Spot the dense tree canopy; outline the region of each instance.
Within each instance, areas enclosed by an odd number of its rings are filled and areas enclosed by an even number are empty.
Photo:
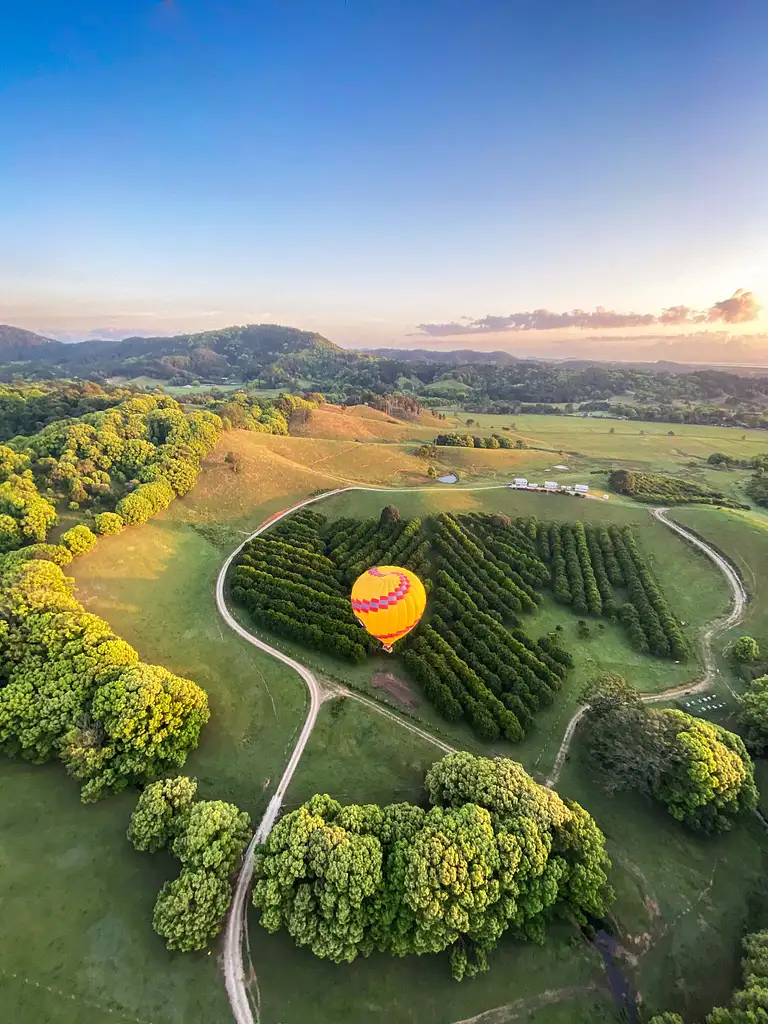
[[[735,641],[730,647],[729,652],[732,658],[737,662],[741,664],[745,664],[757,661],[760,656],[760,651],[758,643],[753,637],[747,636],[742,636]]]
[[[131,818],[127,835],[136,849],[142,852],[155,852],[168,848],[180,861],[183,868],[179,877],[166,883],[158,895],[153,916],[154,928],[171,950],[189,951],[202,949],[220,930],[232,897],[231,875],[250,837],[251,825],[249,816],[233,805],[222,801],[195,801],[197,782],[182,776],[162,780],[147,786],[140,796]]]
[[[219,933],[232,898],[232,888],[227,879],[209,871],[184,869],[176,879],[166,882],[159,894],[154,908],[153,921],[154,929],[164,940],[168,949],[188,952],[204,949],[208,942]]]
[[[142,792],[131,817],[127,835],[129,840],[137,850],[144,852],[156,852],[167,847],[176,834],[176,825],[179,815],[189,807],[194,799],[197,788],[196,781],[183,776],[160,780],[147,786]]]
[[[71,583],[55,563],[26,549],[5,556],[0,571],[0,750],[40,763],[60,756],[73,776],[83,781],[83,800],[95,799],[107,790],[120,790],[130,783],[151,779],[165,770],[183,765],[187,751],[197,744],[199,730],[209,717],[206,694],[196,685],[161,668],[140,663],[136,651],[115,635],[103,620],[84,611],[71,592]]]
[[[610,676],[599,679],[585,694],[588,709],[585,731],[585,746],[590,766],[608,791],[637,788],[659,800],[673,817],[696,829],[706,832],[720,832],[729,829],[736,817],[757,805],[753,764],[740,737],[714,724],[670,708],[657,710],[643,704],[621,677]]]
[[[768,748],[768,675],[764,675],[752,681],[740,699],[739,723],[747,745],[759,756],[763,756]]]
[[[88,552],[93,549],[97,542],[97,538],[93,532],[85,525],[79,524],[64,532],[61,536],[61,543],[71,551],[73,556],[77,556]]]
[[[406,804],[347,806],[320,794],[278,822],[257,856],[254,903],[262,911],[261,922],[270,932],[285,928],[299,945],[309,947],[317,956],[341,962],[378,950],[398,955],[449,952],[457,979],[484,968],[487,954],[507,929],[522,938],[544,941],[546,921],[554,913],[602,915],[609,895],[605,871],[608,865],[602,834],[584,809],[533,782],[519,765],[501,758],[489,760],[462,753],[446,757],[432,767],[425,778],[431,810]]]
[[[94,515],[94,528],[96,533],[104,535],[115,535],[121,533],[125,525],[123,519],[119,514],[110,512],[104,512]]]

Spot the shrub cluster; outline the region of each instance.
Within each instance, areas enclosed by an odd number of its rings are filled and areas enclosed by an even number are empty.
[[[451,433],[437,435],[434,441],[435,446],[445,446],[466,447],[482,449],[500,449],[523,448],[527,447],[523,439],[512,440],[508,437],[498,434],[493,434],[489,436],[480,436],[468,434]]]
[[[195,801],[197,782],[182,776],[162,780],[147,786],[141,794],[131,817],[127,837],[139,852],[156,852],[167,848],[181,861],[182,871],[175,880],[166,882],[159,894],[154,908],[153,925],[170,950],[192,951],[203,949],[220,931],[232,898],[231,876],[251,834],[250,817],[232,804],[222,801]]]

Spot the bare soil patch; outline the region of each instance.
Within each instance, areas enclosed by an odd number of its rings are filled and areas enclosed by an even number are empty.
[[[374,688],[378,689],[382,689],[386,692],[395,700],[406,708],[412,708],[415,703],[413,691],[408,683],[392,674],[387,672],[379,672],[374,675],[371,681]]]

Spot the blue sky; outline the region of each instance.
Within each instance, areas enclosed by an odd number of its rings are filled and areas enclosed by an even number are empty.
[[[768,276],[768,6],[761,1],[609,0],[602,2],[472,0],[299,0],[39,1],[26,4],[0,0],[0,226],[0,320],[64,335],[171,331],[269,319],[317,329],[344,343],[387,344],[411,339],[416,325],[536,309],[608,308],[652,313],[679,302],[703,309],[742,286],[762,293]]]

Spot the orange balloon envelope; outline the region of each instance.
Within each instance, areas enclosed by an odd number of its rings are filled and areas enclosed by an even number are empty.
[[[420,621],[426,605],[426,592],[420,579],[408,569],[387,565],[370,568],[357,579],[352,587],[351,600],[352,608],[356,617],[370,634],[380,640],[385,650],[391,653],[393,643],[408,634]]]

